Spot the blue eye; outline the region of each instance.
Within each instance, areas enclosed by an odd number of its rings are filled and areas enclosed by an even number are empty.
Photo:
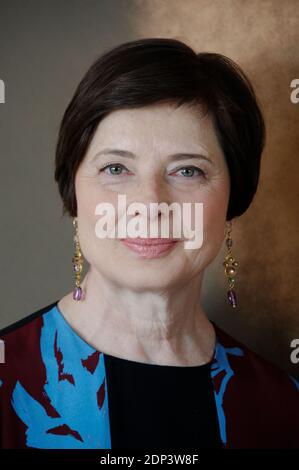
[[[187,178],[205,177],[205,175],[204,171],[197,167],[193,166],[187,166],[181,168],[174,172],[175,173],[180,172],[185,172],[180,174]],[[118,176],[123,174],[123,170],[128,170],[121,164],[116,163],[111,163],[106,165],[98,171],[101,172],[99,173],[104,172],[111,176]],[[107,168],[108,170],[109,168],[109,173],[106,173]]]
[[[103,172],[108,168],[112,170],[113,171],[107,174],[109,174],[113,176],[121,175],[122,171],[115,171],[115,169],[119,169],[121,170],[125,168],[123,165],[119,164],[108,164],[99,171],[102,172]]]
[[[184,167],[178,170],[179,171],[187,171],[183,176],[190,178],[196,176],[205,176],[205,173],[200,169],[196,167],[192,166],[187,166],[189,167]],[[194,175],[195,172],[197,172],[198,173]]]

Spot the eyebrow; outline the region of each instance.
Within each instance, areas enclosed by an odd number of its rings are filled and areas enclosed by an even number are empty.
[[[93,162],[99,155],[106,154],[111,154],[129,158],[133,159],[137,157],[134,153],[126,150],[116,149],[110,148],[106,148],[96,153],[92,159]],[[168,156],[169,160],[171,161],[178,160],[182,160],[186,158],[203,159],[209,162],[209,163],[213,163],[212,162],[207,156],[197,153],[190,153],[181,152],[173,154],[172,154]]]

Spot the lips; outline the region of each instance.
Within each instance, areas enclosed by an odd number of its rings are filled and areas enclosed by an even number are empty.
[[[165,254],[174,248],[177,244],[178,240],[166,238],[130,238],[128,239],[121,239],[122,243],[127,246],[130,250],[134,251],[137,255],[143,258],[156,258],[161,256]]]
[[[131,244],[143,246],[147,246],[158,245],[175,243],[177,240],[169,238],[142,238],[139,237],[135,238],[131,238],[123,239],[121,240],[127,243],[125,244]]]

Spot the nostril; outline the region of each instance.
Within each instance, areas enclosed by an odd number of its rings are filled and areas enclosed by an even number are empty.
[[[135,216],[139,215],[139,211],[137,209],[135,212]],[[162,212],[159,208],[158,213],[159,216],[160,214],[161,216]]]

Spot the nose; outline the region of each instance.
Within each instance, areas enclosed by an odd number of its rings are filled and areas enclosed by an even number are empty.
[[[138,188],[137,195],[133,198],[135,202],[141,203],[146,207],[147,213],[149,216],[151,211],[153,216],[161,216],[162,212],[160,208],[157,208],[157,212],[152,204],[158,205],[156,204],[166,203],[168,206],[171,202],[170,199],[170,195],[167,186],[166,182],[159,176],[150,178],[142,183]],[[136,210],[134,215],[138,215],[141,211]]]
[[[153,174],[143,179],[141,184],[135,187],[127,198],[127,202],[128,206],[138,203],[142,205],[141,208],[137,207],[133,207],[133,213],[130,209],[131,216],[127,217],[128,222],[130,218],[141,217],[139,226],[145,229],[147,233],[147,237],[153,236],[154,237],[173,238],[173,235],[177,233],[176,238],[180,238],[181,228],[181,223],[180,216],[178,221],[175,216],[176,208],[170,205],[174,203],[171,188],[162,176]]]

